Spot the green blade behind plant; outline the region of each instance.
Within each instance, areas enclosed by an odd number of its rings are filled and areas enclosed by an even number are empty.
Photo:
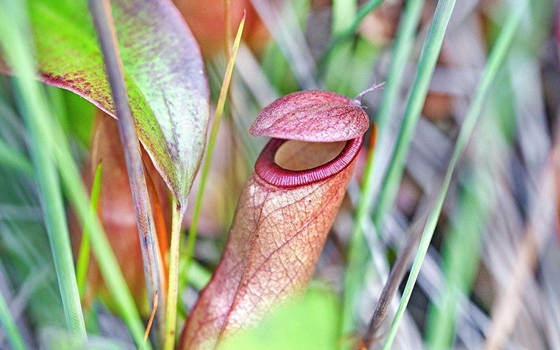
[[[118,312],[127,326],[136,345],[140,346],[143,342],[144,334],[144,327],[138,311],[103,228],[96,213],[92,210],[89,198],[77,166],[73,158],[70,147],[59,125],[53,124],[51,131],[56,142],[54,149],[54,155],[56,159],[64,188],[70,202],[78,216],[83,227],[88,227],[91,246],[98,263],[102,276],[115,303]],[[142,348],[146,350],[153,349],[148,341]]]
[[[88,227],[84,227],[78,255],[76,271],[77,269],[77,280],[80,296],[83,297],[85,286],[87,273],[90,257],[90,240]],[[90,200],[92,213],[95,213],[97,209],[99,200],[101,184],[102,166],[102,162],[97,167],[92,186]]]
[[[337,35],[329,43],[322,56],[320,61],[322,62],[326,60],[329,56],[333,49],[343,42],[355,33],[361,23],[368,14],[376,9],[385,0],[370,0],[361,6],[357,12],[353,21],[347,28],[341,31],[333,31]],[[343,29],[345,26],[341,25]],[[333,23],[333,27],[335,26]]]
[[[349,247],[348,262],[345,275],[344,290],[344,295],[341,336],[345,336],[354,330],[354,317],[360,288],[363,284],[363,273],[369,254],[364,234],[364,228],[373,202],[374,182],[374,149],[370,149],[365,169],[361,198],[356,212],[355,223]],[[393,47],[393,57],[387,81],[383,90],[383,97],[380,110],[376,117],[377,126],[381,135],[385,131],[388,117],[393,113],[404,74],[406,65],[410,55],[424,2],[423,0],[412,0],[407,2]]]
[[[390,349],[395,338],[401,320],[415,284],[423,261],[426,254],[434,231],[437,223],[456,163],[466,146],[482,110],[485,99],[492,84],[499,68],[504,61],[509,48],[522,17],[523,12],[526,8],[527,2],[524,0],[522,4],[517,4],[513,7],[502,32],[498,38],[489,58],[471,105],[460,132],[441,188],[436,203],[429,215],[417,253],[400,303],[385,344],[384,349]]]
[[[413,134],[420,116],[421,112],[428,90],[430,81],[438,59],[445,32],[453,9],[455,4],[455,0],[445,0],[439,2],[434,13],[434,17],[419,59],[417,71],[408,100],[403,119],[395,147],[389,167],[384,177],[374,217],[374,223],[377,229],[381,228],[385,216],[393,205],[395,196],[399,186]]]
[[[198,221],[200,213],[204,190],[209,172],[213,152],[217,136],[221,118],[224,108],[227,95],[231,80],[234,65],[245,21],[245,15],[239,26],[226,69],[215,114],[214,121],[211,132],[206,157],[202,167],[200,188],[197,196],[190,228],[189,228],[187,249],[185,258],[187,271],[189,271],[189,266],[193,255],[198,226]],[[185,279],[184,284],[188,284]]]
[[[336,36],[346,31],[350,28],[355,20],[357,9],[357,0],[333,0],[332,14],[333,18],[332,23],[332,31]]]

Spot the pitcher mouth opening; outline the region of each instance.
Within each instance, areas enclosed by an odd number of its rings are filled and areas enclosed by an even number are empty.
[[[333,176],[337,174],[350,165],[357,155],[363,143],[363,136],[348,141],[317,143],[317,147],[311,147],[307,151],[312,151],[321,145],[326,145],[331,151],[343,148],[337,155],[322,157],[322,160],[312,160],[308,166],[295,162],[290,161],[289,154],[280,154],[279,149],[287,142],[294,142],[294,140],[289,140],[274,138],[269,141],[259,156],[255,165],[255,172],[266,182],[279,187],[292,187],[305,185],[317,182]],[[312,144],[306,141],[305,144]]]

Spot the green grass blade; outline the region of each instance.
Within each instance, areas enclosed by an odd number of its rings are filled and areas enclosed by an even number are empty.
[[[78,254],[76,271],[77,269],[77,280],[80,296],[83,297],[87,273],[90,257],[90,240],[88,227],[84,227],[83,230],[82,238]],[[90,200],[92,212],[95,213],[97,209],[99,200],[102,171],[102,162],[97,167],[92,186]]]
[[[190,277],[190,282],[192,286],[198,290],[201,290],[207,285],[211,278],[212,274],[206,269],[201,265],[195,262],[192,262],[189,267],[188,273]]]
[[[336,36],[348,30],[352,25],[356,16],[357,8],[357,0],[333,0],[332,15],[332,31]]]
[[[418,68],[410,94],[397,140],[396,144],[389,167],[384,177],[374,217],[374,225],[379,229],[386,214],[392,206],[401,180],[406,158],[414,130],[420,117],[421,111],[428,91],[430,80],[436,65],[445,32],[453,9],[455,4],[455,0],[444,0],[438,2],[430,28],[418,62]]]
[[[25,344],[17,327],[9,311],[9,309],[4,298],[2,294],[0,294],[0,323],[2,324],[9,341],[11,345],[14,350],[25,350],[26,348]]]
[[[399,306],[385,344],[384,349],[390,349],[394,340],[401,320],[415,284],[423,261],[427,251],[438,220],[457,160],[465,148],[480,115],[487,95],[499,68],[504,61],[507,53],[521,20],[523,13],[527,7],[527,2],[520,3],[513,6],[512,11],[493,49],[473,99],[471,106],[463,124],[456,143],[450,163],[447,169],[446,174],[435,205],[428,218],[419,247],[418,252],[416,256]]]
[[[361,6],[357,12],[355,17],[353,21],[346,29],[339,33],[335,31],[336,37],[332,40],[331,40],[322,56],[320,61],[323,62],[329,57],[331,53],[336,47],[347,39],[355,33],[361,23],[368,14],[376,9],[385,0],[370,0]]]
[[[91,246],[98,263],[102,276],[113,299],[120,315],[129,329],[136,345],[141,346],[144,341],[144,326],[129,289],[124,278],[106,235],[96,213],[92,210],[86,190],[81,179],[80,173],[72,157],[69,145],[60,127],[51,129],[54,138],[58,141],[54,150],[54,155],[58,165],[63,185],[69,199],[83,226],[88,227]],[[142,349],[153,349],[148,341]]]
[[[0,163],[15,170],[19,171],[28,176],[33,176],[34,172],[33,166],[27,157],[22,154],[18,151],[14,149],[2,140],[0,140]]]
[[[96,214],[92,209],[88,195],[81,178],[80,172],[74,160],[70,146],[60,124],[52,123],[49,131],[53,140],[53,155],[56,161],[65,192],[83,227],[87,227],[89,232],[91,247],[99,265],[100,271],[119,313],[129,330],[136,345],[141,346],[144,340],[144,326],[129,289],[127,285],[103,228]],[[146,350],[153,349],[149,342],[142,347]]]
[[[384,89],[383,98],[380,105],[380,109],[376,116],[376,122],[381,133],[385,132],[386,127],[389,117],[393,114],[406,68],[413,46],[421,14],[425,1],[423,0],[412,0],[406,2],[401,23],[400,23],[394,43],[390,69]]]
[[[348,261],[346,269],[344,287],[344,300],[342,310],[342,336],[353,331],[354,318],[359,291],[363,283],[363,272],[369,253],[364,235],[364,229],[373,202],[374,182],[374,151],[372,147],[369,152],[365,168],[362,193],[356,213],[354,228],[349,246]],[[377,124],[381,134],[385,130],[387,119],[392,112],[397,100],[406,65],[410,55],[424,2],[423,0],[412,0],[407,2],[404,11],[393,48],[393,57],[387,81],[384,87],[383,99],[381,103],[381,108],[376,117]]]
[[[1,1],[0,6],[0,38],[5,57],[8,64],[18,76],[14,81],[20,105],[22,109],[31,138],[30,139],[32,159],[36,172],[35,174],[40,193],[43,211],[59,285],[66,321],[69,331],[73,334],[86,339],[87,335],[77,285],[67,223],[60,182],[55,163],[52,158],[53,142],[49,134],[50,126],[54,120],[49,114],[48,104],[38,82],[35,79],[35,67],[33,59],[32,39],[29,34],[30,30],[26,16],[26,9],[23,2]]]
[[[200,188],[197,196],[190,228],[189,229],[186,253],[186,269],[188,270],[193,255],[198,226],[198,221],[200,213],[204,190],[209,172],[213,152],[223,111],[231,80],[234,65],[245,21],[245,15],[239,26],[233,46],[229,61],[228,62],[217,105],[213,124],[208,145],[206,157],[202,168]]]
[[[190,286],[194,287],[196,291],[201,291],[208,283],[212,276],[212,272],[208,270],[200,264],[195,260],[191,261],[188,267],[188,271],[184,258],[181,258],[179,268],[179,276],[183,276],[188,275],[188,281],[179,280],[179,290],[185,290],[186,284],[183,282],[188,282]],[[187,314],[184,308],[178,306],[178,313],[183,319],[187,319]],[[186,247],[184,244],[181,248],[181,252],[185,251]],[[181,257],[184,257],[184,254],[180,254]]]

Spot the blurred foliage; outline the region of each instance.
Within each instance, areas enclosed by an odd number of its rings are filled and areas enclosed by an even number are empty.
[[[559,246],[556,196],[560,186],[547,180],[548,171],[553,171],[560,100],[560,64],[557,28],[558,3],[532,0],[513,43],[486,98],[480,122],[456,167],[435,233],[393,348],[421,348],[424,343],[433,348],[482,348],[491,338],[494,348],[560,348]],[[236,28],[244,7],[249,7],[246,32],[239,54],[225,115],[220,129],[204,196],[193,270],[180,298],[188,312],[218,262],[239,194],[265,139],[249,137],[248,128],[260,109],[278,97],[297,90],[313,88],[327,89],[353,97],[369,86],[388,79],[403,12],[404,1],[385,1],[364,17],[350,36],[336,43],[332,31],[333,8],[331,0],[253,0],[239,5],[233,0],[232,28]],[[365,214],[364,244],[372,258],[358,272],[364,283],[355,301],[359,306],[352,324],[357,335],[365,333],[392,263],[414,228],[422,227],[440,188],[456,139],[470,106],[477,82],[515,1],[457,1],[420,118],[415,127],[396,198],[376,231],[373,225],[373,211],[407,103],[421,51],[437,2],[426,0],[406,59],[398,68],[403,80],[396,87],[395,102],[380,132],[375,154],[372,211]],[[36,184],[30,171],[28,133],[9,77],[0,77],[0,147],[0,177],[0,268],[9,278],[0,281],[0,291],[8,303],[19,331],[30,349],[39,343],[47,349],[66,343],[63,312]],[[246,334],[236,336],[226,349],[335,349],[355,334],[340,334],[344,269],[347,265],[348,246],[360,197],[366,155],[357,164],[357,172],[314,274],[328,288],[311,288],[305,297],[281,309]],[[89,102],[67,91],[43,87],[72,148],[77,166],[84,164],[91,138],[94,108]],[[216,102],[226,63],[224,16],[208,19],[195,30],[194,19],[189,18],[187,3],[209,3],[196,0],[174,0],[200,42],[212,44],[203,49],[212,98]],[[108,320],[98,299],[91,310],[96,327],[87,327],[94,343],[133,347],[130,338],[120,338],[109,329],[125,329],[118,316]],[[386,89],[367,94],[362,103],[372,120],[376,120]],[[372,348],[381,348],[398,305],[395,299]],[[193,203],[199,187],[196,180],[189,203]],[[217,6],[204,13],[220,14],[224,6]],[[4,329],[0,328],[0,348],[5,347]],[[509,303],[505,316],[499,313],[503,302]],[[360,9],[366,1],[350,1]],[[343,7],[347,17],[355,10]],[[183,227],[190,227],[189,213]],[[349,18],[336,26],[348,26]],[[504,338],[494,338],[499,330]],[[398,289],[397,300],[405,284]]]

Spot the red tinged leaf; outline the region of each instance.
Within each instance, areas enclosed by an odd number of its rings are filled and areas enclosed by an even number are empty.
[[[249,130],[252,135],[313,142],[342,141],[356,138],[364,134],[369,124],[368,116],[360,107],[358,103],[344,96],[329,91],[301,91],[284,96],[263,109]]]
[[[280,303],[302,293],[311,278],[326,238],[345,193],[368,123],[367,116],[352,100],[333,93],[313,91],[293,94],[280,99],[264,109],[251,129],[253,133],[268,133],[273,127],[259,127],[268,124],[268,118],[282,123],[282,139],[273,138],[261,153],[256,163],[255,172],[249,179],[241,195],[225,249],[217,269],[192,311],[181,337],[181,349],[213,349],[227,338],[253,325]],[[307,138],[305,129],[298,129],[283,120],[282,112],[290,116],[299,115],[296,126],[310,128],[311,140],[318,135],[326,135],[322,142],[304,142],[299,139]],[[331,123],[348,126],[353,131],[334,130]],[[346,107],[351,116],[339,114]],[[295,141],[288,130],[295,130]],[[301,108],[296,105],[296,101],[302,102]]]
[[[111,0],[129,99],[139,138],[165,182],[181,204],[186,204],[186,199],[203,153],[209,115],[209,91],[203,63],[197,43],[180,14],[170,0]],[[37,64],[42,80],[46,83],[72,91],[86,99],[108,114],[114,116],[114,109],[100,49],[86,1],[28,0],[30,18],[34,36]],[[0,71],[8,70],[0,59]]]

